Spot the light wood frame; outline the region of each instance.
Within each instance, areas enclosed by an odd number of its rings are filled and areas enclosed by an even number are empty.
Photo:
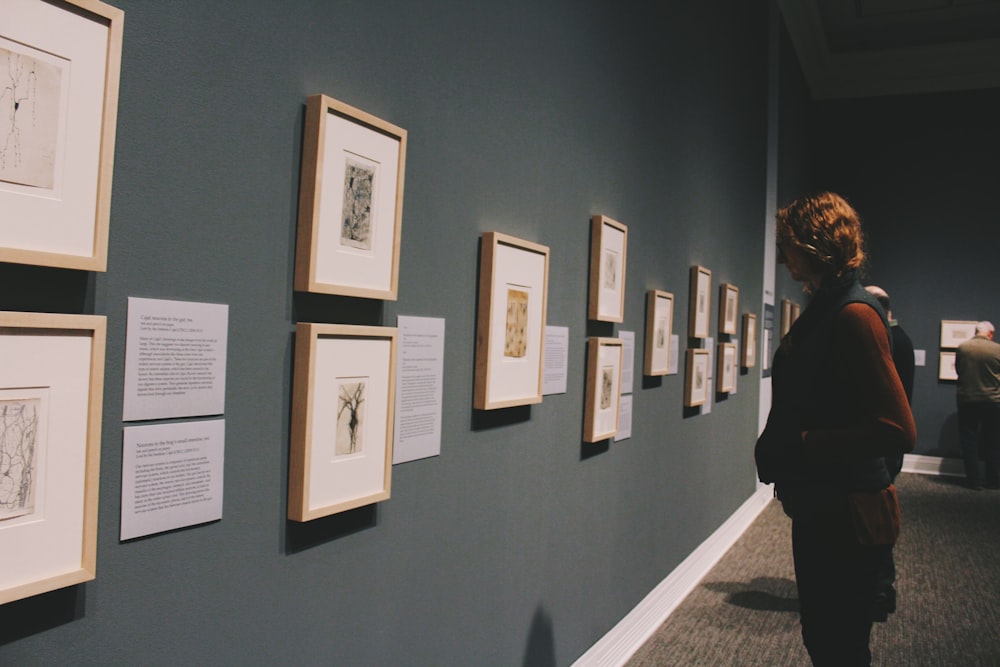
[[[720,287],[719,322],[719,332],[723,334],[736,335],[737,331],[739,315],[739,287],[729,283],[722,283]]]
[[[593,215],[591,222],[591,250],[590,259],[588,316],[590,320],[612,322],[623,322],[624,315],[628,230],[627,226],[604,215]]]
[[[613,437],[618,431],[618,424],[621,395],[621,382],[623,358],[623,339],[607,337],[589,337],[587,345],[587,362],[584,417],[584,442],[593,443]]]
[[[707,402],[709,391],[709,372],[710,354],[707,349],[699,348],[688,348],[686,352],[685,386],[684,391],[684,407],[696,407]]]
[[[674,306],[674,293],[655,289],[647,290],[645,340],[644,374],[648,376],[661,376],[669,373]]]
[[[298,323],[296,330],[289,471],[288,519],[303,522],[386,500],[390,497],[395,397],[397,328],[313,323]],[[356,435],[361,442],[357,451],[338,451],[344,440],[345,406],[350,445],[354,448]],[[365,401],[365,412],[359,415],[360,401]],[[343,399],[346,386],[349,399]],[[342,380],[359,380],[349,384]]]
[[[780,331],[779,339],[784,338],[790,329],[793,322],[793,303],[790,299],[784,298],[781,300]]]
[[[543,362],[547,299],[549,247],[494,231],[483,233],[481,242],[473,406],[479,410],[490,410],[542,402],[544,371]]]
[[[717,393],[730,393],[734,390],[736,385],[737,353],[735,343],[729,342],[718,343],[717,349],[716,372],[716,389]]]
[[[955,363],[956,362],[957,352],[954,350],[940,350],[938,379],[946,381],[958,381],[958,375]]]
[[[963,342],[975,336],[975,328],[978,322],[969,320],[942,320],[940,330],[940,349],[956,349]]]
[[[39,181],[37,173],[0,176],[0,261],[92,271],[106,271],[121,62],[124,11],[97,0],[64,0],[55,3],[42,0],[19,0],[0,5],[0,20],[7,43],[18,50],[17,58],[28,58],[51,71],[61,68],[61,61],[72,64],[73,76],[63,71],[53,83],[62,89],[57,93],[59,110],[48,118],[48,147],[35,147],[39,153],[55,154],[51,164],[40,168],[49,173]],[[27,109],[28,99],[19,100]]]
[[[299,291],[323,293],[388,300],[397,300],[399,262],[407,136],[406,130],[326,95],[317,94],[307,98],[303,144],[294,286]],[[348,168],[368,175],[369,185],[358,196],[369,204],[358,231],[359,240],[344,240],[344,212],[348,198],[345,179],[353,183]],[[358,164],[348,166],[348,160]]]
[[[711,285],[712,273],[710,269],[699,265],[691,266],[690,273],[688,332],[689,338],[703,339],[708,337],[710,333],[711,297]]]
[[[740,363],[743,368],[751,368],[756,366],[757,348],[757,340],[758,334],[757,327],[758,319],[756,314],[752,313],[744,313],[743,317],[742,328],[741,357]]]
[[[0,399],[15,403],[29,401],[36,401],[35,414],[41,412],[31,446],[37,494],[33,507],[0,522],[0,604],[92,580],[96,575],[99,478],[106,334],[106,320],[104,316],[10,312],[0,312],[0,366],[4,385]],[[11,472],[9,465],[4,465],[5,476]]]

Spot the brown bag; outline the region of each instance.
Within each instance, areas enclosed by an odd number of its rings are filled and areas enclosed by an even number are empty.
[[[891,483],[886,489],[872,492],[856,492],[848,494],[848,502],[850,506],[856,533],[859,543],[865,545],[894,545],[900,532],[900,510],[896,488]]]

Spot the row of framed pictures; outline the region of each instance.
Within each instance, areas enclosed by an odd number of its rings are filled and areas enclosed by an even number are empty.
[[[955,365],[956,357],[956,351],[959,345],[975,336],[976,321],[962,320],[942,320],[940,324],[940,345],[938,379],[945,381],[956,381],[958,376]]]

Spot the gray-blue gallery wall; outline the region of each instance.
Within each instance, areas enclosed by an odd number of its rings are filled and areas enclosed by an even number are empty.
[[[695,263],[713,269],[713,281],[739,285],[742,311],[760,311],[766,185],[768,2],[422,1],[117,0],[125,18],[108,269],[101,274],[8,265],[0,267],[3,309],[98,313],[108,317],[97,571],[95,581],[5,605],[0,610],[0,664],[566,665],[606,633],[753,493],[759,388],[755,371],[740,376],[739,390],[704,414],[682,409],[682,374],[651,381],[641,376],[645,291],[656,287],[676,294],[675,331],[686,348],[688,269]],[[395,325],[398,314],[444,318],[446,329],[441,456],[394,467],[390,500],[302,525],[285,521],[294,331],[296,321]],[[224,511],[221,521],[122,543],[119,536],[126,305],[129,296],[229,304]],[[407,129],[409,133],[398,302],[296,294],[292,286],[304,102],[311,93],[325,93]],[[472,408],[478,241],[492,229],[551,247],[548,323],[570,329],[568,391],[529,408],[477,414]],[[582,444],[585,338],[625,330],[638,334],[633,432],[627,441]],[[629,227],[625,322],[612,326],[587,322],[589,219],[605,214]]]

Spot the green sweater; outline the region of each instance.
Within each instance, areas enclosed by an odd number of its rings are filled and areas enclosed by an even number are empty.
[[[982,335],[977,336],[960,344],[957,350],[955,367],[958,374],[957,389],[957,401],[962,402],[978,403],[987,402],[1000,403],[1000,343],[995,342]]]

